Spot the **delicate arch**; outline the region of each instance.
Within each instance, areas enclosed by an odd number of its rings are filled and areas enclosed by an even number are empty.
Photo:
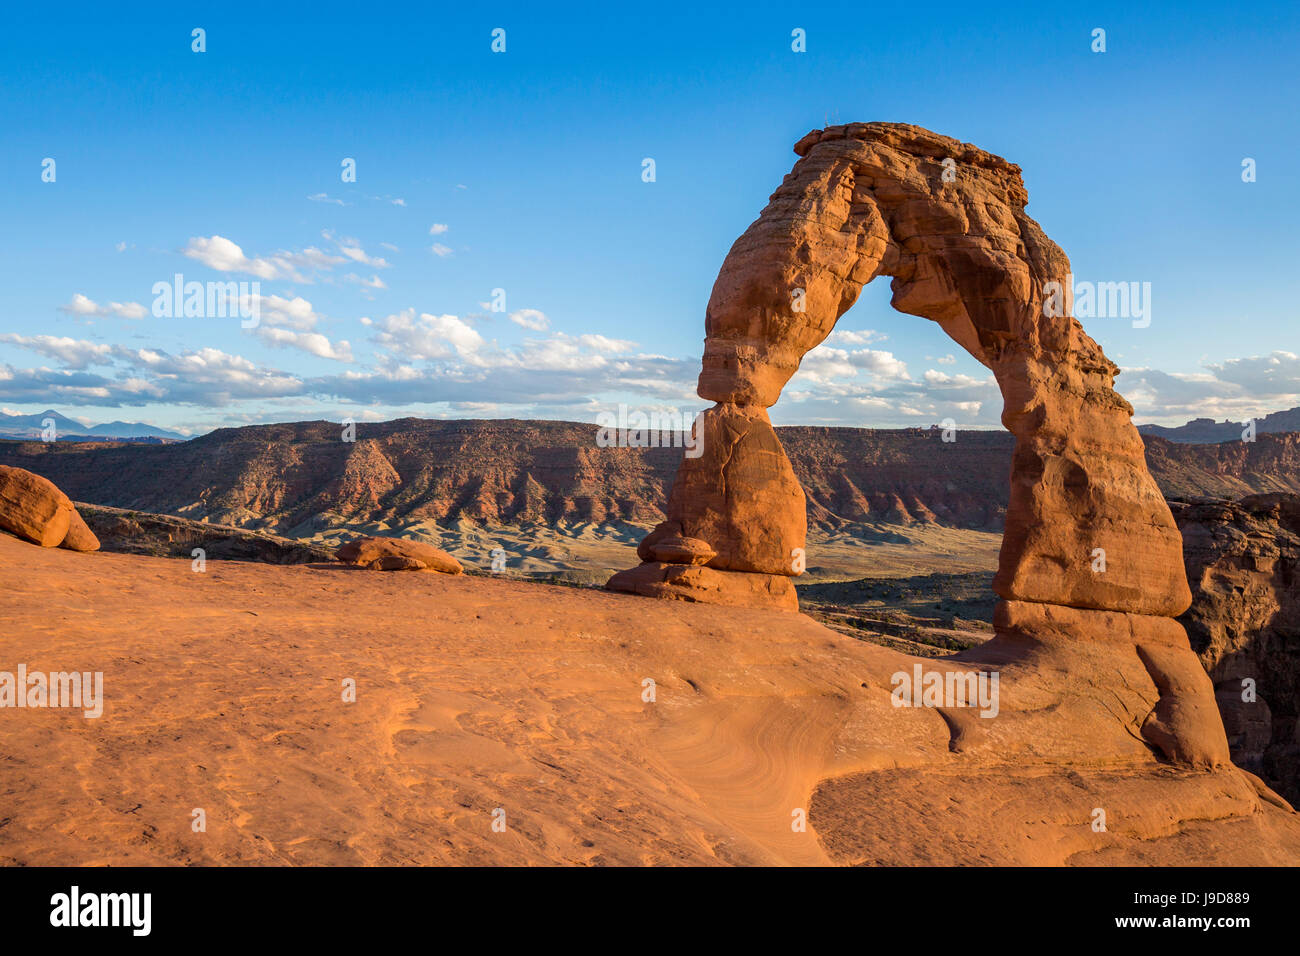
[[[1142,441],[1131,421],[1132,407],[1111,388],[1117,369],[1072,316],[1044,314],[1045,286],[1070,283],[1069,259],[1023,211],[1028,198],[1017,166],[968,144],[909,125],[876,123],[838,126],[809,133],[794,148],[800,158],[757,219],[733,245],[716,280],[706,313],[706,341],[698,394],[718,404],[700,419],[704,455],[683,461],[670,497],[667,520],[642,542],[639,552],[646,565],[613,578],[611,587],[645,594],[797,608],[789,578],[797,573],[806,530],[803,495],[766,415],[805,354],[825,339],[868,281],[891,275],[894,308],[937,321],[952,338],[993,372],[1004,398],[1003,424],[1016,436],[1007,517],[995,589],[1005,600],[1173,617],[1190,605],[1176,524],[1145,464]],[[780,579],[740,581],[732,571]],[[1094,571],[1098,548],[1105,554],[1105,573]]]

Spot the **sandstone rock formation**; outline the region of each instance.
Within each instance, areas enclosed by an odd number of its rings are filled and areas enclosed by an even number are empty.
[[[37,474],[18,468],[0,466],[0,528],[44,547],[62,547],[70,550],[85,551],[99,550],[99,542],[77,512],[69,498],[53,483]]]
[[[698,393],[716,404],[695,423],[702,457],[684,461],[669,499],[666,521],[643,542],[641,567],[612,577],[610,589],[727,604],[729,592],[770,594],[769,607],[792,607],[769,582],[801,573],[805,531],[803,498],[766,414],[806,353],[824,340],[869,280],[891,275],[894,308],[936,321],[954,340],[993,372],[1004,397],[1003,423],[1015,437],[1005,529],[994,590],[1001,598],[993,641],[954,660],[998,664],[1032,686],[1053,669],[1083,673],[1101,667],[1108,692],[1118,676],[1128,690],[1114,694],[1127,714],[1118,724],[1175,763],[1207,768],[1228,762],[1228,746],[1210,685],[1174,618],[1191,604],[1178,529],[1145,463],[1143,442],[1131,421],[1132,407],[1111,388],[1118,369],[1068,312],[1069,260],[1024,211],[1028,198],[1017,166],[973,146],[913,126],[878,123],[830,127],[807,134],[794,148],[800,158],[753,225],[733,245],[715,283],[706,313],[706,342]],[[699,537],[717,553],[693,578],[654,550],[660,538]],[[740,575],[759,575],[765,586],[751,589],[734,583]],[[1121,741],[1077,742],[1110,753]],[[1083,694],[1080,709],[1111,706]],[[1031,724],[1038,718],[1025,711],[1013,719]]]
[[[462,573],[463,568],[453,556],[438,548],[421,542],[395,538],[365,537],[348,542],[337,549],[336,556],[340,561],[373,570],[393,571],[404,570],[427,570],[454,575]]]
[[[1262,777],[1295,805],[1300,802],[1300,496],[1283,494],[1252,495],[1238,501],[1172,502],[1172,511],[1183,533],[1185,559],[1195,598],[1190,609],[1181,616],[1192,645],[1215,684],[1217,702],[1225,724],[1234,763]]]

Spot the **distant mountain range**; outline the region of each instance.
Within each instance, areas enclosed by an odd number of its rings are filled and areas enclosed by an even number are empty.
[[[1154,435],[1174,442],[1204,444],[1240,440],[1246,423],[1228,420],[1217,422],[1208,418],[1199,418],[1177,427],[1169,427],[1154,425],[1140,425],[1137,430],[1144,435]],[[1269,414],[1255,421],[1256,434],[1267,433],[1300,432],[1300,407]]]
[[[116,421],[86,427],[52,409],[43,412],[29,415],[10,415],[0,411],[0,439],[40,439],[45,428],[44,422],[49,418],[54,421],[56,441],[110,440],[166,442],[192,440],[190,436],[144,423]],[[1176,443],[1209,444],[1241,440],[1245,426],[1243,422],[1228,420],[1217,422],[1208,418],[1199,418],[1180,426],[1172,427],[1149,424],[1139,425],[1137,430],[1145,436],[1154,436]],[[1300,432],[1300,407],[1269,414],[1255,421],[1256,434],[1267,433]]]
[[[52,408],[43,412],[29,415],[11,415],[0,412],[0,438],[13,439],[41,439],[46,428],[46,420],[53,420],[55,440],[130,440],[185,441],[188,437],[179,433],[146,424],[117,421],[91,426],[86,426],[61,414]]]

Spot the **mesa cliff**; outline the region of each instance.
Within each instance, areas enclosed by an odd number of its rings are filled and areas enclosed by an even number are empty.
[[[153,446],[118,443],[51,444],[0,440],[0,464],[24,468],[48,477],[77,501],[300,536],[346,521],[391,521],[425,516],[441,523],[515,524],[563,520],[652,525],[664,519],[669,487],[683,454],[679,447],[597,448],[595,425],[547,421],[405,419],[357,426],[357,442],[344,443],[339,424],[319,421],[222,429],[190,442]],[[1005,518],[1013,437],[1002,431],[959,431],[949,444],[932,429],[868,429],[790,426],[774,428],[806,497],[807,527],[829,531],[858,522],[909,525],[917,522],[1000,532]],[[1148,435],[1144,440],[1147,465],[1166,498],[1230,498],[1275,491],[1300,492],[1300,434],[1258,435],[1256,443],[1178,444]]]

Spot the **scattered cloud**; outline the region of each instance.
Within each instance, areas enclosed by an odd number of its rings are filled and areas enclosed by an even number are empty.
[[[311,282],[306,273],[329,270],[345,261],[344,257],[330,255],[313,246],[297,252],[281,251],[265,257],[248,257],[238,244],[222,236],[191,238],[187,246],[182,250],[183,254],[217,271],[249,274],[265,280],[284,279],[299,282]]]
[[[450,247],[440,243],[434,243],[431,247],[431,252],[440,257],[446,257],[451,255],[453,251]]]
[[[1257,395],[1294,395],[1300,392],[1300,358],[1293,352],[1277,350],[1268,355],[1227,360],[1221,363],[1206,366],[1221,381],[1248,390]]]
[[[1196,417],[1239,422],[1275,411],[1300,406],[1300,358],[1293,352],[1278,350],[1265,355],[1230,359],[1204,366],[1204,372],[1174,373],[1148,368],[1124,368],[1115,386],[1135,407],[1135,420],[1141,423],[1179,425]]]
[[[316,332],[303,332],[271,326],[259,326],[254,331],[257,337],[266,344],[273,347],[295,348],[322,358],[350,363],[354,361],[350,344],[346,341],[332,342],[323,334]]]
[[[849,362],[856,367],[864,370],[882,379],[908,380],[908,375],[906,364],[897,358],[889,351],[880,351],[868,349],[863,349],[849,353],[848,358]]]
[[[389,263],[382,258],[367,255],[357,240],[351,239],[342,239],[338,241],[338,249],[344,256],[353,261],[376,268],[389,268]]]
[[[83,317],[96,316],[114,316],[130,319],[141,319],[149,316],[149,311],[144,305],[133,302],[125,303],[111,302],[106,305],[99,304],[82,294],[76,293],[68,304],[59,307],[60,311]]]
[[[485,343],[481,335],[471,326],[455,315],[422,313],[417,315],[413,307],[372,323],[377,330],[374,340],[381,348],[394,352],[407,361],[442,359],[451,357],[474,358]]]
[[[41,354],[58,361],[68,368],[83,370],[94,365],[102,365],[111,361],[114,346],[64,337],[45,335],[24,336],[16,334],[2,334],[0,338],[0,343],[9,344]]]
[[[866,345],[886,340],[887,336],[873,330],[864,330],[856,331],[835,329],[825,340],[828,345]]]
[[[446,233],[450,227],[446,224],[440,223],[434,223],[429,230],[429,235],[438,235]]]
[[[549,328],[549,321],[545,314],[538,310],[532,309],[523,309],[509,314],[508,318],[511,322],[524,328],[535,331],[544,331]]]

